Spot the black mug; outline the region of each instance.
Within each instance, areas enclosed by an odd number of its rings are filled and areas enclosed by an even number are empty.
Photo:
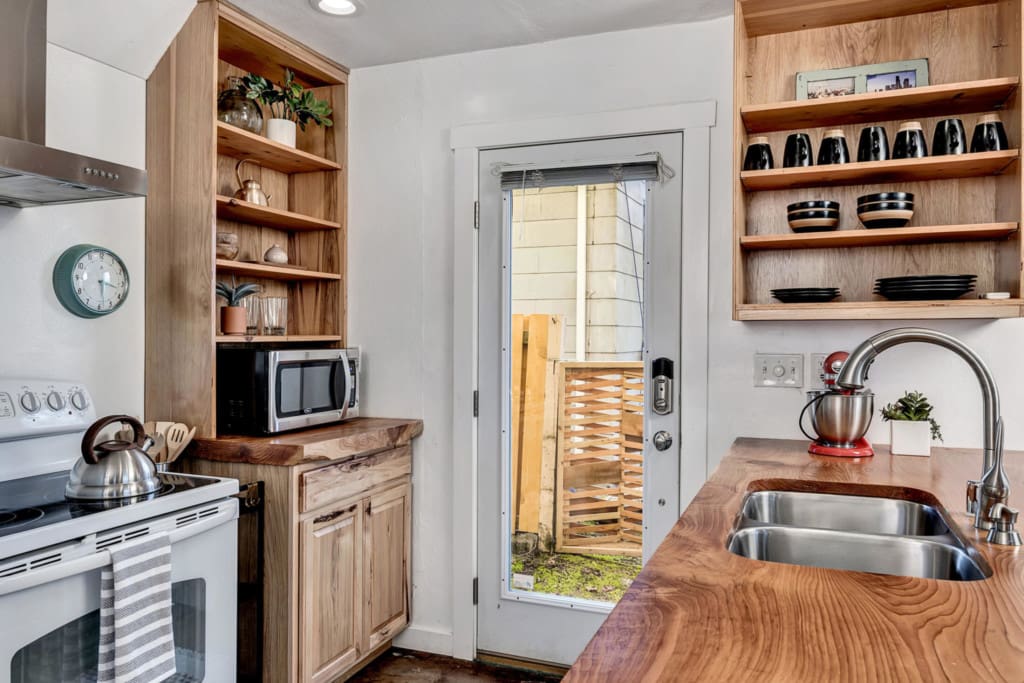
[[[920,122],[912,122],[902,125],[896,136],[893,146],[893,157],[897,159],[920,158],[928,156],[927,145]]]
[[[767,137],[754,137],[751,141],[747,148],[744,160],[743,167],[743,171],[764,170],[772,169],[774,165],[773,155]]]
[[[849,163],[850,159],[849,151],[844,133],[841,129],[833,129],[826,131],[819,148],[817,163],[819,165],[842,164]]]
[[[783,163],[785,168],[794,167],[813,166],[813,153],[810,138],[806,133],[793,133],[787,137],[784,153]]]
[[[970,148],[971,153],[1006,150],[1010,148],[1004,126],[997,116],[993,114],[982,115],[974,130]]]
[[[862,129],[859,140],[857,161],[861,162],[884,161],[890,159],[890,152],[886,129],[881,126],[870,126]]]
[[[952,155],[965,154],[967,145],[966,136],[963,124],[960,119],[953,118],[939,121],[936,126],[933,137],[932,150],[933,155]]]

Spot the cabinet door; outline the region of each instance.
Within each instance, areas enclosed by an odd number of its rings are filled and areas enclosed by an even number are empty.
[[[364,566],[366,591],[364,598],[366,650],[371,650],[394,636],[408,623],[410,586],[411,516],[411,485],[407,481],[401,485],[374,494],[365,502],[364,535]]]
[[[361,598],[363,583],[363,502],[355,502],[343,507],[328,508],[313,518],[303,522],[301,533],[299,666],[300,680],[304,683],[317,683],[334,680],[338,673],[348,668],[360,658],[362,651],[362,617]]]

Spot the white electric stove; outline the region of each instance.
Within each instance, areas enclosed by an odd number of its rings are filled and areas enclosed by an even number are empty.
[[[173,620],[178,681],[226,682],[235,680],[237,563],[238,481],[173,473],[161,473],[162,487],[148,496],[97,503],[65,500],[64,491],[70,469],[81,453],[81,436],[97,418],[88,389],[78,382],[0,378],[0,683],[76,683],[95,680],[99,634],[99,574],[110,563],[110,549],[151,534],[166,533],[171,541]]]

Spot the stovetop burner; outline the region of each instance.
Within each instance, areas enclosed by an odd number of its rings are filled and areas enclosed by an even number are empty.
[[[179,474],[159,473],[162,484],[160,489],[150,494],[130,498],[105,500],[67,500],[63,492],[68,481],[68,472],[61,472],[0,482],[0,537],[109,510],[137,504],[216,483],[215,479],[193,477]]]

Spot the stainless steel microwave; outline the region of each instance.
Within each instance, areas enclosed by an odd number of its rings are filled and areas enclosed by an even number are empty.
[[[217,349],[217,414],[218,432],[222,434],[271,434],[341,421],[358,416],[360,349],[267,350],[229,347]]]

